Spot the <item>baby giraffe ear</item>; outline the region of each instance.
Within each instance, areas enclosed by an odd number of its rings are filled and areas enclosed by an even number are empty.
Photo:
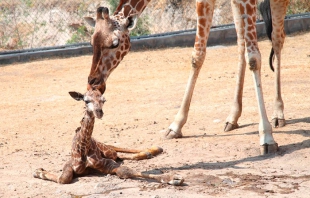
[[[101,99],[101,100],[104,104],[106,101],[106,100],[104,96],[102,94]]]
[[[70,96],[74,99],[78,101],[83,100],[84,99],[84,95],[78,92],[69,92]]]

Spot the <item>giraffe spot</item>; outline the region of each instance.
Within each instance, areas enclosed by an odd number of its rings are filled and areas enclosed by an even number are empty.
[[[254,38],[254,35],[251,33],[247,33],[247,37],[251,40],[255,39]]]
[[[205,36],[204,28],[201,26],[198,27],[198,32],[199,36],[204,38]]]
[[[249,4],[246,4],[246,6],[247,14],[251,16],[253,15],[254,11],[253,7]]]
[[[243,15],[245,14],[245,9],[241,4],[240,6],[240,14]]]
[[[207,21],[205,18],[200,18],[199,20],[199,24],[205,26]]]
[[[196,7],[197,15],[200,16],[204,16],[204,12],[202,11],[204,11],[204,7],[205,7],[203,3],[202,2],[198,2],[196,3]]]
[[[123,14],[124,12],[124,16],[128,16],[130,11],[131,11],[131,6],[125,6],[124,10]]]
[[[125,50],[128,50],[130,48],[130,44],[128,43],[126,43],[125,46]]]
[[[121,54],[118,50],[116,53],[116,58],[119,59],[120,59],[120,56]]]
[[[106,65],[107,70],[110,70],[111,68],[111,63],[112,62],[108,61],[107,60]]]
[[[131,3],[130,3],[133,8],[135,8],[137,4],[139,1],[131,1]],[[141,2],[143,2],[142,0]]]
[[[139,11],[143,11],[144,1],[140,1],[137,6],[136,9],[137,10]]]

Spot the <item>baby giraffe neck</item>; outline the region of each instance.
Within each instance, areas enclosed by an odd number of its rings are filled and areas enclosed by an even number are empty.
[[[77,139],[76,139],[79,143],[81,151],[80,152],[82,153],[87,152],[89,148],[91,143],[91,139],[94,126],[95,118],[94,114],[92,112],[86,111],[83,118],[80,123],[81,123],[81,127],[77,129]]]

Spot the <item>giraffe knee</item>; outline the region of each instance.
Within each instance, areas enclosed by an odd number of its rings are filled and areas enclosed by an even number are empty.
[[[73,173],[69,174],[71,173],[67,174],[69,173],[63,173],[58,179],[58,183],[63,184],[70,184],[73,178]]]
[[[256,70],[257,70],[257,60],[255,58],[251,58],[249,61],[249,69],[253,71]]]
[[[261,61],[260,54],[255,54],[251,56],[250,56],[248,60],[249,68],[252,71],[256,70],[260,70],[261,68]]]
[[[125,179],[128,178],[133,178],[135,175],[135,171],[132,169],[125,166],[121,166],[117,168],[115,172],[118,177],[121,178]]]
[[[71,180],[72,182],[74,172],[72,167],[70,163],[68,162],[67,162],[64,167],[63,170],[63,171],[60,177],[59,177],[57,182],[61,184],[67,184],[71,183]]]
[[[191,63],[192,61],[192,68],[196,68],[194,69],[199,68],[202,66],[202,65],[204,61],[204,58],[198,57],[194,57],[193,55],[192,59]]]

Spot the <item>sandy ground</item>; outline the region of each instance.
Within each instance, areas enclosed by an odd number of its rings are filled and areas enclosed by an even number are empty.
[[[259,156],[258,116],[252,76],[248,69],[246,74],[243,105],[243,114],[239,120],[240,128],[228,133],[223,132],[225,120],[230,110],[235,84],[235,72],[237,64],[237,49],[236,45],[210,47],[194,93],[188,121],[183,129],[184,139],[162,140],[158,132],[166,128],[172,121],[180,105],[189,73],[192,48],[179,48],[130,53],[109,78],[105,96],[107,101],[104,107],[105,114],[102,120],[96,120],[93,136],[99,141],[117,146],[139,148],[146,148],[155,144],[165,149],[162,154],[152,159],[140,161],[125,161],[124,164],[139,171],[158,174],[165,173],[182,175],[185,179],[185,185],[177,187],[160,184],[150,180],[120,179],[113,175],[103,175],[97,174],[75,179],[72,184],[63,185],[33,178],[32,174],[35,169],[42,167],[60,175],[62,167],[69,157],[72,138],[83,114],[83,104],[74,100],[68,95],[68,91],[85,92],[88,73],[90,68],[91,56],[46,60],[4,66],[0,67],[1,96],[0,107],[0,197],[175,197],[309,197],[310,175],[310,99],[309,94],[310,72],[310,33],[287,36],[283,52],[282,71],[283,98],[285,102],[285,116],[287,120],[287,127],[274,129],[274,136],[280,147],[279,153],[266,156]],[[263,58],[262,79],[267,112],[271,117],[274,97],[273,74],[267,65],[270,48],[269,40],[259,42]]]

